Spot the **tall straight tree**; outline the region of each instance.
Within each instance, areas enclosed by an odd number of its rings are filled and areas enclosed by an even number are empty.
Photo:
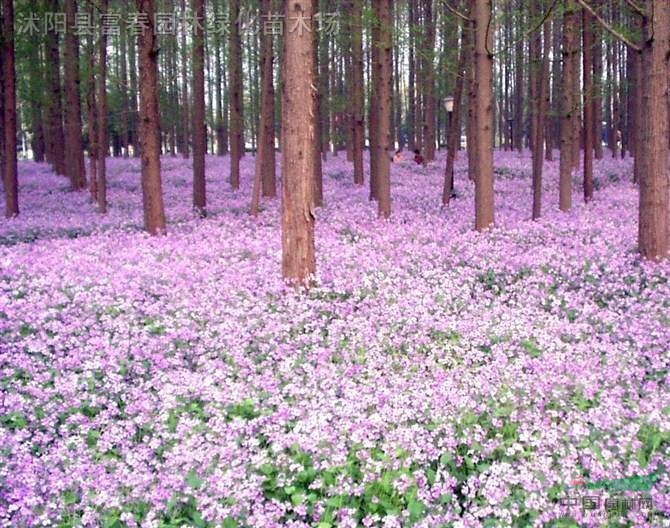
[[[259,150],[256,163],[260,163],[260,171],[262,195],[266,197],[276,197],[276,191],[275,131],[275,97],[273,71],[274,52],[273,47],[273,34],[269,31],[263,31],[261,38],[261,51],[260,55],[261,65],[261,112],[258,135]],[[261,13],[264,20],[271,15],[272,8],[272,0],[261,0]]]
[[[78,40],[75,24],[77,9],[77,0],[65,0],[67,29],[65,39],[65,94],[66,98],[65,115],[65,155],[67,162],[65,167],[71,186],[75,190],[80,190],[86,188],[86,177],[81,120],[81,115]]]
[[[97,130],[98,134],[97,175],[97,192],[98,212],[104,215],[107,211],[107,203],[106,162],[108,151],[107,110],[107,88],[106,84],[107,72],[107,38],[105,32],[101,32],[99,39],[99,54],[98,89],[98,107],[97,111],[98,123]],[[108,0],[101,0],[100,5],[100,10],[102,15],[107,15]]]
[[[193,27],[193,120],[192,128],[193,132],[193,206],[201,214],[205,214],[206,201],[205,161],[206,143],[205,100],[204,57],[204,30],[205,0],[192,0],[194,20]]]
[[[232,189],[239,189],[240,183],[240,160],[243,154],[244,148],[243,126],[244,122],[243,113],[242,55],[239,18],[240,14],[240,0],[231,0],[229,6],[229,18],[231,25],[229,36],[229,52],[230,62],[229,66],[230,76],[230,180]]]
[[[532,218],[537,219],[541,217],[542,194],[542,176],[544,157],[544,123],[545,57],[543,57],[542,32],[537,29],[531,37],[529,46],[530,56],[529,74],[530,80],[529,85],[531,112],[531,138],[532,160],[532,183],[533,195]],[[531,2],[530,13],[533,20],[537,19],[541,16],[540,7],[537,2]]]
[[[3,177],[5,200],[5,216],[9,218],[19,215],[17,165],[17,157],[16,150],[17,146],[16,135],[17,130],[16,79],[14,37],[14,11],[13,0],[3,0],[2,29],[3,113],[4,148],[3,159]]]
[[[393,64],[392,57],[393,43],[392,0],[373,0],[377,39],[373,44],[377,49],[377,62],[374,66],[377,70],[377,74],[374,78],[374,98],[371,103],[376,107],[376,117],[378,129],[375,152],[370,153],[377,158],[375,179],[377,192],[378,214],[379,218],[388,218],[391,214],[390,169],[390,157],[393,151],[392,147],[393,135],[391,128],[393,85]]]
[[[59,35],[54,24],[47,30],[45,42],[45,59],[47,70],[46,74],[48,86],[47,123],[45,130],[47,160],[52,164],[54,171],[58,174],[65,175],[65,153],[62,106],[62,95],[60,73],[60,58]],[[46,12],[59,13],[58,0],[46,0]]]
[[[182,154],[185,159],[190,156],[190,150],[189,133],[190,129],[189,114],[190,116],[189,107],[188,72],[188,58],[186,40],[186,34],[188,26],[187,22],[187,11],[186,0],[181,0],[181,8],[183,20],[181,31],[181,36],[180,49],[181,55],[182,99],[182,117],[183,121],[182,138],[181,144]]]
[[[583,167],[583,185],[584,201],[588,202],[592,200],[594,191],[593,174],[594,136],[595,131],[594,120],[594,109],[593,64],[593,28],[594,20],[591,14],[586,10],[582,10],[583,74],[583,124],[584,144]]]
[[[350,92],[352,99],[352,139],[354,174],[354,184],[359,185],[364,185],[364,166],[363,155],[365,126],[364,125],[364,102],[363,69],[362,16],[362,0],[352,0],[351,11],[351,27],[352,67]]]
[[[158,47],[155,39],[154,24],[154,0],[137,0],[138,13],[146,14],[147,26],[138,36],[138,45],[140,69],[140,112],[139,135],[142,164],[142,180],[144,219],[145,229],[153,235],[160,235],[165,234],[166,228],[160,168],[160,127],[158,89],[158,67],[157,63]]]
[[[668,62],[670,35],[670,0],[646,0],[643,27],[642,70],[645,79],[641,84],[643,92],[639,126],[639,141],[635,163],[642,163],[644,168],[640,171],[639,216],[639,251],[644,257],[655,260],[668,257],[669,241],[669,196],[668,182],[669,170],[668,147]]]
[[[97,122],[96,71],[95,73],[96,64],[95,60],[96,50],[96,43],[94,39],[95,31],[90,31],[87,38],[88,67],[87,90],[88,131],[89,143],[88,147],[89,163],[89,191],[92,202],[97,202],[97,157],[98,153]],[[95,11],[95,6],[89,3],[88,12],[92,21]]]
[[[576,99],[572,89],[576,74],[573,57],[577,54],[577,10],[574,0],[565,0],[563,14],[563,39],[562,54],[563,70],[562,75],[563,79],[561,113],[560,147],[559,206],[561,211],[568,212],[572,207],[572,181],[573,159],[573,143],[577,140],[574,136],[573,116],[576,111]]]
[[[284,42],[282,104],[282,145],[283,149],[282,164],[282,263],[283,277],[292,284],[307,286],[316,269],[314,234],[314,151],[316,147],[315,124],[316,103],[315,84],[317,73],[314,69],[313,54],[314,40],[309,32],[296,28],[287,28],[284,32]],[[311,20],[314,13],[313,0],[284,0],[285,20]]]
[[[434,0],[423,0],[424,34],[422,50],[422,65],[421,69],[423,78],[422,86],[423,114],[422,138],[423,144],[423,154],[427,162],[435,160],[436,140],[436,116],[435,83],[434,49],[435,45],[435,23],[432,5]]]
[[[475,121],[476,155],[474,159],[475,197],[475,228],[479,231],[486,229],[494,225],[494,190],[493,167],[493,128],[494,124],[493,107],[493,59],[492,55],[493,45],[492,12],[491,0],[474,0],[475,42],[475,77],[476,89],[475,104],[476,110]]]
[[[314,129],[316,137],[316,146],[314,152],[315,159],[314,166],[314,200],[316,206],[323,206],[323,173],[321,156],[322,144],[322,140],[321,113],[323,104],[321,94],[317,87],[316,96],[316,111],[313,117],[315,121]],[[314,41],[312,61],[314,70],[317,74],[314,85],[318,87],[321,85],[319,77],[319,36],[317,31],[313,29],[312,36]],[[318,9],[318,0],[314,0],[315,6],[315,13]]]

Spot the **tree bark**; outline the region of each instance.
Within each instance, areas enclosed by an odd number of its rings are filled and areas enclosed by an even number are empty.
[[[256,163],[260,163],[260,174],[262,185],[262,196],[267,197],[276,197],[276,169],[274,136],[275,122],[274,114],[275,110],[274,98],[275,99],[273,72],[274,55],[272,34],[266,32],[261,37],[261,51],[260,55],[261,65],[261,112],[258,135],[258,148]],[[272,0],[261,0],[261,14],[267,16],[271,13],[272,6]]]
[[[316,96],[312,81],[316,76],[312,57],[314,41],[311,35],[303,31],[301,35],[297,29],[293,31],[284,31],[284,41],[282,107],[282,145],[283,149],[282,164],[282,262],[283,278],[295,286],[309,286],[309,282],[316,269],[314,237],[314,173],[315,127]],[[285,20],[294,20],[301,16],[308,20],[314,15],[313,0],[285,0]]]
[[[315,158],[314,163],[314,202],[316,206],[323,206],[323,173],[321,156],[322,144],[322,131],[321,124],[322,100],[321,93],[317,87],[316,95],[316,111],[314,115],[315,148],[314,153]],[[314,41],[312,59],[315,76],[312,80],[312,84],[316,87],[321,86],[319,71],[319,36],[317,30],[312,30],[312,37]],[[318,0],[314,0],[314,11],[318,11]]]
[[[187,20],[186,7],[186,0],[181,0],[182,22],[180,50],[181,54],[182,99],[181,108],[183,121],[182,128],[182,134],[181,149],[184,160],[190,157],[190,151],[190,110],[188,84],[188,60],[186,40],[187,24],[184,22]]]
[[[86,178],[81,120],[80,91],[78,44],[78,40],[74,27],[77,9],[76,0],[65,0],[67,28],[65,40],[65,89],[66,101],[65,126],[66,130],[65,143],[65,154],[67,161],[65,168],[70,181],[71,187],[75,190],[80,190],[86,188]]]
[[[14,31],[14,11],[13,0],[3,0],[2,35],[3,106],[3,130],[4,134],[3,177],[5,200],[5,215],[8,219],[19,215],[18,190],[18,173],[16,149],[17,145],[16,135],[17,127],[16,81]]]
[[[353,148],[354,184],[359,185],[364,185],[364,167],[363,152],[365,139],[364,111],[363,63],[362,34],[362,0],[352,0],[351,25],[352,65],[351,85],[353,118],[352,144]]]
[[[668,176],[669,172],[668,145],[668,46],[670,39],[670,0],[647,0],[646,5],[647,14],[643,24],[644,45],[642,55],[642,71],[644,76],[642,102],[638,126],[639,140],[636,151],[635,164],[641,163],[639,203],[639,251],[643,257],[654,260],[668,258],[669,214]]]
[[[236,23],[240,13],[240,0],[231,0],[229,10],[231,25],[229,37],[230,71],[230,154],[230,182],[233,189],[239,189],[240,183],[240,161],[244,150],[243,127],[243,110],[242,55],[239,24]]]
[[[492,12],[491,0],[474,0],[475,40],[475,60],[476,104],[475,131],[476,135],[475,180],[475,228],[479,231],[485,230],[494,225],[494,193],[493,160],[493,59],[491,54],[493,49],[493,30],[491,22]]]
[[[562,52],[563,70],[561,133],[559,200],[560,211],[568,212],[572,207],[572,182],[574,129],[573,122],[576,103],[574,94],[572,90],[576,73],[574,68],[575,62],[573,58],[577,51],[577,17],[577,12],[573,0],[565,0],[563,18],[563,48]]]
[[[393,28],[391,12],[392,8],[392,0],[374,0],[373,5],[379,26],[377,33],[378,39],[375,44],[378,49],[378,74],[375,79],[378,83],[375,89],[375,99],[372,103],[377,106],[377,116],[378,128],[376,157],[377,155],[377,172],[375,176],[377,186],[378,216],[382,218],[389,218],[391,213],[390,176],[390,157],[393,152],[392,143],[391,116],[392,112],[393,72],[392,53],[393,47],[392,34]]]
[[[193,96],[193,121],[192,125],[193,137],[193,207],[200,215],[205,215],[206,203],[205,158],[206,148],[205,97],[204,70],[204,29],[205,0],[193,0],[192,4],[194,19],[192,40],[193,44],[193,86],[192,90]]]
[[[424,115],[422,139],[423,143],[423,153],[424,157],[427,162],[434,161],[435,157],[436,144],[436,119],[435,82],[434,54],[435,40],[435,24],[432,7],[433,0],[424,0],[423,10],[424,20],[423,24],[425,29],[422,54],[423,58],[422,65],[423,83],[422,81]]]
[[[529,70],[530,78],[529,86],[530,92],[531,118],[531,140],[530,144],[532,153],[532,187],[533,193],[532,220],[541,218],[542,200],[542,176],[544,157],[544,112],[545,60],[543,56],[542,33],[538,30],[531,36],[529,53],[530,59],[530,66]],[[536,2],[531,2],[530,17],[534,20],[541,16],[539,7]]]
[[[166,222],[164,208],[161,178],[160,153],[161,152],[158,86],[157,44],[154,33],[154,0],[138,0],[137,5],[139,13],[146,13],[148,21],[148,26],[138,37],[138,45],[140,68],[140,109],[139,138],[141,146],[143,204],[145,229],[153,235],[163,235],[166,231]]]
[[[61,97],[60,64],[59,36],[53,27],[47,32],[45,46],[46,50],[47,78],[49,97],[46,136],[47,158],[56,173],[65,176],[65,154],[62,106]],[[54,13],[59,11],[57,0],[48,0],[46,6],[47,10]]]

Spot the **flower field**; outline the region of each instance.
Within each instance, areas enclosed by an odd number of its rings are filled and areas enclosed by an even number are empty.
[[[575,209],[567,215],[557,211],[558,162],[546,164],[543,220],[531,222],[530,155],[498,152],[496,156],[496,228],[484,234],[474,232],[473,189],[465,173],[465,155],[457,162],[456,197],[447,210],[440,207],[444,152],[428,169],[405,162],[392,166],[393,217],[380,222],[366,188],[355,187],[345,155],[330,158],[324,166],[325,206],[317,212],[317,286],[301,295],[282,284],[279,200],[265,201],[259,218],[248,216],[254,166],[250,154],[242,160],[242,191],[229,191],[227,158],[207,158],[208,216],[201,220],[191,210],[191,164],[180,158],[162,158],[169,236],[155,239],[143,233],[139,159],[109,160],[109,213],[101,218],[85,193],[68,192],[66,180],[50,173],[46,165],[20,163],[21,216],[0,222],[0,526],[231,527],[655,527],[670,526],[670,385],[670,263],[643,263],[637,254],[637,190],[631,182],[632,162],[607,159],[596,162],[596,199],[585,207],[575,173]],[[624,489],[591,489],[588,482],[626,479]],[[598,498],[596,508],[585,507],[585,497]]]

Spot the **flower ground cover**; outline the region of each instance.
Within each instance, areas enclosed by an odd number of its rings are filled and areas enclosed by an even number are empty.
[[[350,165],[342,158],[330,158],[325,167],[326,206],[317,215],[318,285],[302,297],[284,288],[280,278],[280,242],[278,201],[269,202],[257,220],[247,214],[254,160],[249,155],[241,163],[246,184],[237,194],[227,189],[227,158],[208,158],[208,218],[196,218],[191,209],[190,162],[164,157],[163,167],[169,235],[159,240],[143,235],[138,159],[109,161],[110,213],[98,217],[84,193],[67,193],[65,181],[35,163],[20,164],[22,216],[0,224],[0,522],[5,526],[222,526],[226,527],[485,526],[670,526],[670,476],[664,472],[670,446],[670,265],[642,263],[636,253],[637,193],[630,181],[631,163],[606,159],[596,164],[598,190],[594,203],[578,206],[568,215],[556,211],[557,164],[546,164],[544,219],[530,223],[530,161],[527,155],[496,153],[497,228],[486,234],[473,233],[473,192],[464,175],[463,156],[457,165],[457,197],[447,211],[439,208],[443,161],[426,169],[403,164],[393,166],[393,218],[380,222],[365,190],[353,186]],[[566,503],[565,497],[584,494],[604,500],[614,492],[568,489],[575,479],[608,480],[658,474],[649,493],[654,511],[634,506],[615,513]],[[633,502],[641,491],[623,491]]]

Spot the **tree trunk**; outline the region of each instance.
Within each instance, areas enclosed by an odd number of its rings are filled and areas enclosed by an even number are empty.
[[[182,127],[182,154],[185,160],[190,156],[190,121],[188,83],[188,60],[186,40],[186,35],[188,27],[187,20],[187,15],[186,0],[181,0],[181,8],[183,20],[181,31],[181,41],[180,45],[181,57],[182,95],[181,109],[183,122]]]
[[[239,24],[236,23],[240,13],[240,0],[230,0],[230,18],[231,24],[229,38],[230,70],[230,124],[230,182],[233,189],[239,189],[240,183],[240,161],[244,150],[243,127],[243,109],[242,56]]]
[[[120,28],[120,55],[119,59],[120,73],[120,78],[119,89],[121,101],[121,115],[120,124],[121,144],[124,150],[123,153],[124,157],[129,157],[130,109],[128,99],[128,92],[127,88],[128,82],[128,75],[127,56],[129,52],[127,44],[127,38],[126,27]],[[127,16],[127,11],[125,2],[123,2],[122,17]]]
[[[378,107],[376,111],[378,128],[376,156],[377,158],[375,179],[377,188],[378,214],[379,218],[389,218],[391,213],[390,176],[390,157],[393,153],[392,144],[391,116],[392,112],[393,73],[392,52],[393,48],[392,33],[393,28],[391,12],[392,0],[373,0],[373,6],[378,24],[377,35],[378,39],[373,45],[378,48],[378,73],[374,80],[378,83],[375,87],[375,98],[372,103]]]
[[[668,147],[668,42],[670,38],[670,0],[646,0],[646,11],[651,14],[645,17],[643,26],[644,42],[642,56],[643,87],[642,104],[638,126],[639,140],[636,151],[635,164],[642,163],[639,199],[639,251],[643,257],[654,260],[663,259],[668,257],[669,213],[668,176],[669,172]]]
[[[97,203],[97,160],[99,151],[98,144],[98,132],[97,127],[98,123],[97,110],[96,83],[96,63],[95,61],[96,49],[94,37],[95,31],[88,34],[88,68],[87,91],[88,125],[88,129],[89,143],[88,147],[89,159],[89,190],[92,202]],[[90,3],[88,11],[93,21],[95,7]]]
[[[313,60],[314,41],[310,34],[284,31],[284,42],[282,106],[282,182],[282,261],[283,277],[292,284],[307,286],[316,269],[314,235],[314,180],[315,121],[313,117],[316,111],[316,96],[312,82],[316,77]],[[309,21],[313,15],[313,0],[285,0],[285,20],[291,20],[303,15]]]
[[[409,33],[408,45],[409,47],[408,53],[409,57],[408,84],[408,110],[407,115],[408,137],[408,144],[410,151],[416,150],[416,129],[415,125],[416,115],[416,75],[415,60],[416,56],[415,47],[415,33],[417,29],[415,15],[416,13],[415,0],[408,0],[408,11]]]
[[[314,202],[316,206],[323,206],[323,175],[321,155],[322,145],[321,113],[322,109],[321,94],[317,88],[316,95],[316,111],[313,117],[314,121],[315,144],[314,157],[314,183],[315,187],[314,194]],[[315,87],[320,86],[319,65],[319,36],[317,31],[312,31],[313,45],[313,52],[312,59],[315,76],[312,82]],[[314,11],[318,11],[318,0],[313,0],[315,3]]]
[[[17,116],[15,55],[14,42],[14,11],[13,0],[3,0],[2,27],[2,55],[3,87],[3,130],[4,134],[3,177],[5,200],[5,215],[7,219],[19,215],[18,190],[18,183],[17,176],[18,172],[16,151],[17,147],[16,133],[17,129]]]
[[[514,148],[520,152],[523,150],[524,127],[524,114],[523,110],[524,92],[524,48],[522,35],[524,26],[524,0],[517,0],[517,28],[515,52],[515,100],[514,131],[513,138]]]
[[[193,0],[192,5],[194,19],[192,40],[193,44],[193,86],[192,90],[193,98],[192,128],[193,134],[193,206],[199,214],[204,215],[206,206],[205,156],[206,152],[205,96],[204,73],[204,20],[205,6],[204,0]]]
[[[47,79],[49,95],[47,122],[47,157],[57,175],[65,175],[65,153],[62,104],[61,99],[60,66],[59,35],[52,26],[46,34],[46,51]],[[46,7],[47,11],[54,13],[59,13],[58,0],[48,0]]]
[[[351,85],[353,120],[352,142],[353,148],[354,180],[355,185],[364,185],[364,167],[363,152],[365,139],[364,112],[363,60],[362,37],[362,0],[353,0],[351,16],[352,73],[351,78]]]
[[[584,199],[587,203],[593,199],[593,158],[594,140],[593,136],[595,131],[594,122],[593,87],[593,16],[586,10],[582,10],[583,30],[583,88],[584,98],[583,102],[584,108],[583,116],[584,152],[584,181],[583,185]]]
[[[261,113],[258,134],[258,148],[256,164],[261,164],[259,168],[262,187],[262,196],[267,197],[276,197],[276,169],[274,137],[275,121],[274,115],[275,109],[274,99],[275,99],[273,72],[273,35],[269,32],[264,32],[261,37],[261,50],[260,54],[261,70]],[[261,0],[261,15],[266,17],[271,13],[272,5],[272,0]]]
[[[107,37],[105,33],[101,31],[99,46],[99,50],[98,95],[98,160],[97,175],[98,183],[97,188],[98,212],[104,215],[107,211],[106,180],[106,159],[108,152],[107,111],[107,90],[106,86],[107,68]],[[101,0],[100,6],[100,10],[103,15],[107,13],[108,0]]]
[[[475,123],[476,145],[476,152],[474,172],[475,178],[475,227],[479,232],[494,225],[494,194],[493,161],[493,59],[491,54],[493,49],[493,31],[491,27],[492,8],[491,0],[474,0],[475,37],[475,71],[476,93],[475,103],[476,109]]]
[[[154,0],[138,0],[138,12],[147,14],[148,26],[138,37],[138,45],[140,68],[140,109],[139,138],[141,146],[142,166],[142,181],[144,216],[145,230],[154,235],[163,235],[166,231],[166,223],[163,200],[160,160],[160,125],[158,87],[158,69],[157,60],[158,50],[154,32]]]
[[[75,190],[80,190],[86,188],[86,178],[81,120],[80,91],[78,44],[78,39],[74,27],[77,9],[76,0],[66,0],[65,4],[66,8],[67,31],[65,38],[65,89],[66,101],[65,126],[66,132],[65,141],[66,173],[70,180],[71,187]]]
[[[571,91],[576,73],[574,68],[575,62],[573,58],[577,51],[577,12],[573,0],[565,0],[563,19],[563,48],[562,52],[563,72],[561,135],[559,199],[560,210],[566,212],[571,210],[572,203],[573,144],[576,139],[574,135],[573,117],[576,110],[575,94]]]
[[[593,25],[593,92],[594,145],[594,157],[600,161],[603,157],[603,98],[602,94],[603,68],[603,31],[599,24],[595,23]],[[593,3],[598,7],[603,4],[602,0],[597,0]]]
[[[530,79],[529,83],[531,112],[531,140],[530,144],[532,153],[532,187],[533,193],[532,220],[541,218],[542,198],[542,176],[544,157],[544,90],[545,60],[543,56],[542,33],[538,30],[531,36],[529,49],[530,65],[529,71]],[[530,8],[531,19],[535,20],[541,15],[539,7],[536,2],[532,2]]]

